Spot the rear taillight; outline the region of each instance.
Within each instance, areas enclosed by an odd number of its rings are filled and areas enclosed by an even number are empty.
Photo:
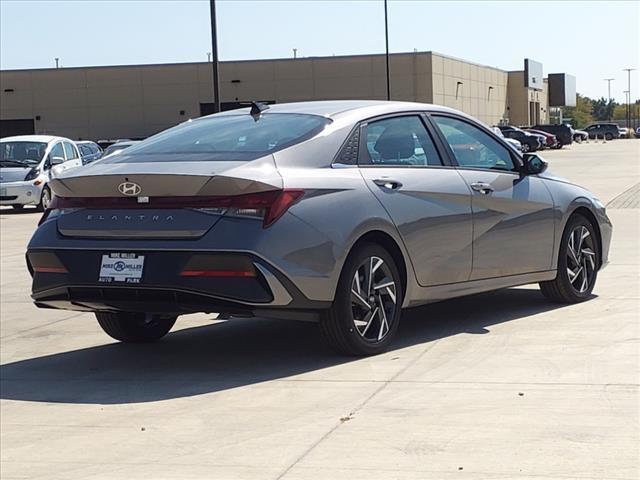
[[[226,215],[232,216],[258,218],[263,219],[263,227],[266,228],[274,223],[293,205],[302,197],[305,191],[288,189],[274,192],[268,192],[229,197]],[[222,202],[227,203],[226,199]]]
[[[61,205],[62,203],[58,197],[53,197],[49,206],[44,212],[39,221],[38,226],[42,225],[46,220],[62,215],[66,214],[71,213],[80,209],[76,207],[77,208],[64,207],[64,209]]]
[[[54,197],[49,210],[67,210],[77,208],[119,209],[133,208],[138,209],[163,209],[190,208],[207,213],[243,217],[260,218],[263,222],[263,227],[267,228],[277,221],[286,211],[303,197],[305,190],[295,189],[279,190],[230,196],[161,197],[150,197],[146,203],[139,203],[136,198],[120,197],[68,198]],[[44,222],[50,214],[48,209],[41,219],[40,224]]]

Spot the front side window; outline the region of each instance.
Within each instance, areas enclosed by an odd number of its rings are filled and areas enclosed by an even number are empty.
[[[372,122],[367,125],[366,132],[366,155],[365,164],[380,165],[411,166],[441,166],[442,163],[432,140],[421,120],[418,116],[407,116],[390,118]]]
[[[76,151],[75,147],[68,142],[63,142],[66,159],[67,161],[77,159],[78,157],[77,151]]]
[[[518,171],[507,148],[479,128],[456,118],[440,116],[432,116],[433,119],[443,134],[455,157],[458,164],[462,167],[509,171]]]
[[[132,162],[142,162],[149,161],[147,156],[154,155],[153,161],[201,160],[206,161],[246,161],[256,159],[299,143],[320,133],[331,120],[321,116],[304,114],[272,113],[267,112],[256,119],[248,114],[207,117],[184,123],[178,126],[160,133],[128,149],[125,155],[116,155],[103,161],[107,163]]]
[[[49,153],[49,158],[53,159],[54,157],[58,157],[64,161],[65,155],[64,157],[64,152],[63,148],[62,143],[57,143],[51,150],[50,155]]]

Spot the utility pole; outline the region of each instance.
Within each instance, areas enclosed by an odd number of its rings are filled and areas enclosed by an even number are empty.
[[[60,68],[59,67],[59,57],[55,57],[56,69]]]
[[[389,59],[389,51],[388,28],[388,9],[387,0],[384,0],[384,7],[385,29],[385,33],[386,55],[386,86],[387,100],[390,100],[390,82]]]
[[[297,57],[297,48],[293,48],[293,58],[296,59]]]
[[[630,79],[631,70],[632,71],[636,70],[632,68],[626,68],[622,71],[627,71],[628,75],[628,88],[627,90],[628,94],[628,98],[626,114],[627,128],[630,128],[631,112],[630,106],[631,100]]]
[[[217,37],[216,14],[215,0],[210,0],[210,16],[211,26],[212,48],[212,62],[213,84],[214,113],[220,112],[219,78],[219,74]]]
[[[608,99],[607,112],[609,113],[608,118],[609,121],[611,121],[611,109],[609,108],[611,103],[611,81],[612,81],[616,80],[613,78],[607,78],[603,80],[607,82],[608,82]]]
[[[212,53],[211,52],[207,52],[207,58],[208,60],[206,61],[211,62],[211,57]]]
[[[614,78],[607,78],[603,80],[608,82],[608,97],[607,97],[610,102],[611,100],[611,81],[613,81],[616,79]]]

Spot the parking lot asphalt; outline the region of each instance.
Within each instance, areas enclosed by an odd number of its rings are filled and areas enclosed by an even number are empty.
[[[615,228],[609,266],[601,272],[591,301],[567,307],[546,302],[535,284],[431,305],[407,312],[391,351],[373,358],[355,359],[334,356],[321,345],[316,324],[258,319],[213,320],[211,315],[181,317],[173,333],[157,344],[139,346],[118,344],[105,335],[90,314],[35,309],[29,299],[30,281],[24,262],[24,249],[40,215],[0,209],[1,250],[0,369],[0,476],[4,479],[350,479],[637,479],[640,475],[640,276],[639,233],[640,139],[583,144],[543,154],[553,172],[591,188],[607,205]]]

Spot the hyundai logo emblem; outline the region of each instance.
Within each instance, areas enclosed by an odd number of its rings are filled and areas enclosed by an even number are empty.
[[[129,196],[136,196],[141,193],[141,186],[133,182],[124,182],[118,185],[118,190],[123,194]]]

